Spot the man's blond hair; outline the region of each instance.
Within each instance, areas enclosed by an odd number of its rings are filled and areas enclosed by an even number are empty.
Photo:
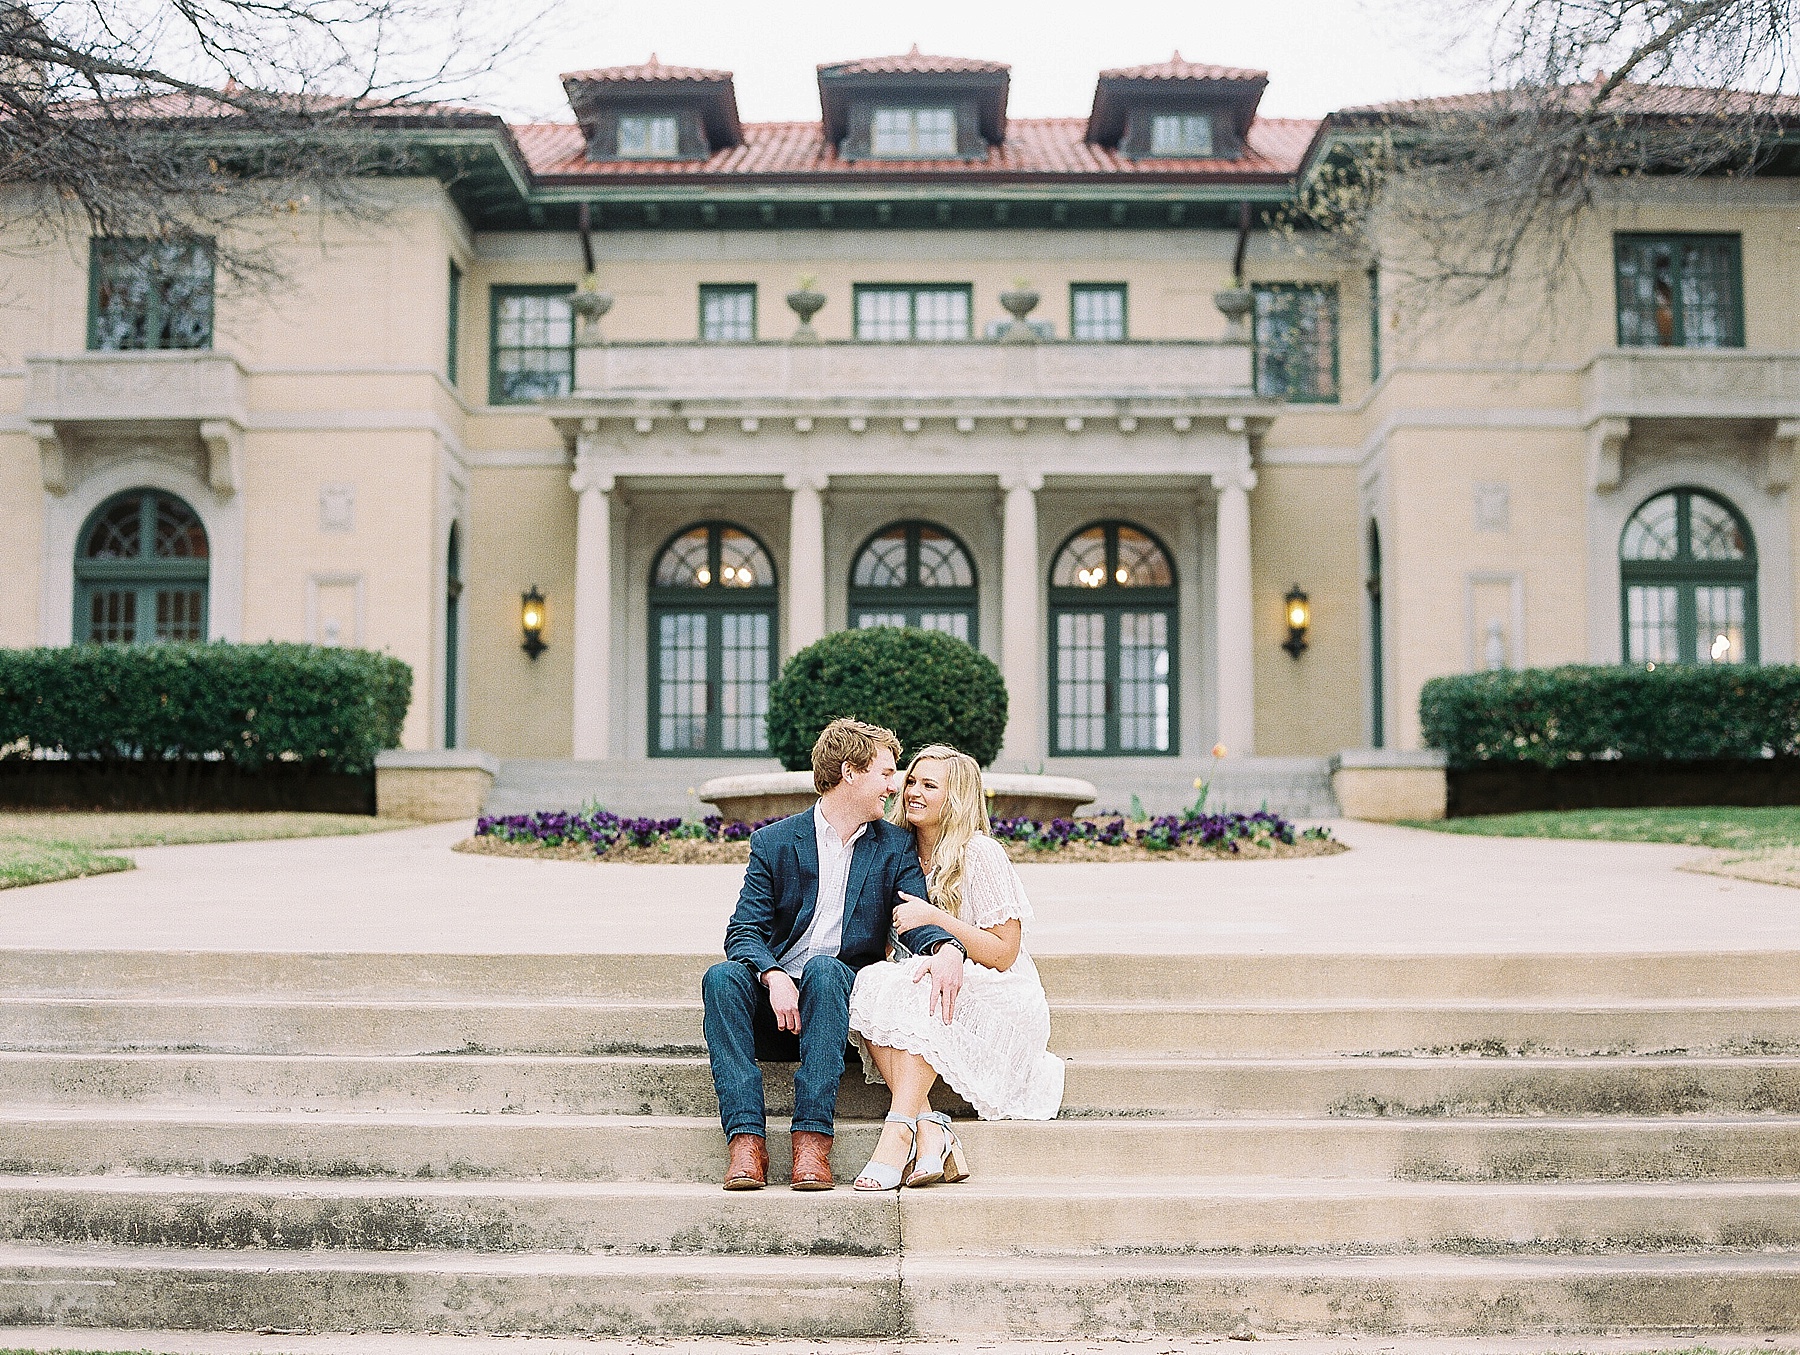
[[[849,718],[838,718],[829,723],[816,740],[811,753],[815,789],[822,796],[841,782],[845,767],[858,772],[867,771],[880,749],[887,748],[898,763],[904,751],[894,731]]]

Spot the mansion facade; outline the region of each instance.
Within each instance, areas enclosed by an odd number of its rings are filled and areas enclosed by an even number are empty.
[[[1419,687],[1439,673],[1558,663],[1792,662],[1795,643],[1793,452],[1800,430],[1795,178],[1641,181],[1587,215],[1577,247],[1583,285],[1560,295],[1551,327],[1524,302],[1448,320],[1412,314],[1384,280],[1396,264],[1282,231],[1273,218],[1355,118],[1276,120],[1258,112],[1266,75],[1181,60],[1100,73],[1088,117],[1009,118],[1007,66],[916,53],[820,66],[818,121],[743,123],[729,73],[649,63],[565,75],[573,121],[521,126],[471,112],[408,120],[426,170],[372,186],[386,206],[366,221],[319,218],[270,234],[291,285],[252,295],[227,287],[206,244],[70,238],[13,254],[0,327],[0,645],[281,639],[386,649],[416,670],[407,748],[480,748],[499,757],[647,767],[682,760],[681,776],[770,765],[762,715],[782,659],[836,628],[899,624],[947,631],[994,658],[1012,707],[1000,768],[1075,772],[1105,785],[1185,786],[1218,742],[1236,759],[1318,759],[1344,748],[1417,748]]]

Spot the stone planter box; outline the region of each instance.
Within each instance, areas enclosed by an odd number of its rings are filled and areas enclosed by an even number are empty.
[[[126,760],[0,758],[0,806],[17,809],[64,809],[121,811],[308,812],[374,815],[376,811],[376,775],[335,772],[311,764],[275,762],[252,768],[211,760],[130,761]]]
[[[778,772],[714,778],[701,785],[697,797],[715,807],[726,822],[754,823],[767,819],[785,817],[811,807],[817,799],[810,772]],[[989,793],[989,818],[1030,818],[1046,821],[1058,817],[1070,817],[1096,798],[1096,789],[1087,781],[1065,777],[988,773],[983,776],[984,787]]]
[[[476,817],[482,809],[498,771],[498,760],[475,748],[439,750],[388,750],[377,755],[375,807],[381,816],[434,822]]]
[[[1576,762],[1553,768],[1524,764],[1489,764],[1448,771],[1448,814],[1454,816],[1557,810],[1698,806],[1767,806],[1800,804],[1800,758],[1785,758],[1642,762],[1617,760]]]
[[[1443,753],[1429,750],[1350,749],[1341,751],[1331,759],[1332,791],[1341,813],[1346,817],[1387,822],[1403,820],[1432,820],[1445,818],[1449,808],[1445,759]]]

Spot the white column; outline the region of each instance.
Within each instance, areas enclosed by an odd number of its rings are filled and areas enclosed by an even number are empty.
[[[791,474],[784,477],[784,485],[791,493],[789,549],[786,589],[788,600],[788,655],[793,654],[822,638],[826,632],[825,605],[825,554],[822,493],[823,479]]]
[[[610,756],[610,649],[611,549],[610,496],[616,477],[601,468],[597,453],[580,446],[588,437],[579,438],[576,467],[569,484],[578,497],[575,585],[573,612],[573,690],[572,757],[577,760],[602,760]]]
[[[1255,485],[1255,473],[1246,467],[1233,472],[1212,475],[1217,501],[1216,532],[1216,621],[1218,738],[1234,757],[1252,754],[1254,727],[1254,620],[1248,492]]]
[[[1032,474],[1001,479],[1004,492],[1001,609],[1001,668],[1008,694],[1008,719],[1003,752],[1011,764],[1036,766],[1046,754],[1047,742],[1039,696],[1046,641],[1041,612],[1036,492],[1043,486],[1043,476]]]

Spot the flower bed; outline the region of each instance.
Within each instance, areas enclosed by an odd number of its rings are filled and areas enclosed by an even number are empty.
[[[1252,814],[1172,814],[1134,823],[1121,816],[1055,820],[1003,819],[993,822],[992,835],[1006,845],[1011,859],[1021,862],[1255,859],[1333,854],[1345,849],[1324,827],[1301,829],[1280,815],[1264,811]],[[747,825],[709,816],[697,822],[679,819],[623,818],[602,810],[549,812],[478,819],[475,836],[457,845],[457,851],[524,858],[671,864],[741,864],[748,859],[748,838],[763,822]]]

